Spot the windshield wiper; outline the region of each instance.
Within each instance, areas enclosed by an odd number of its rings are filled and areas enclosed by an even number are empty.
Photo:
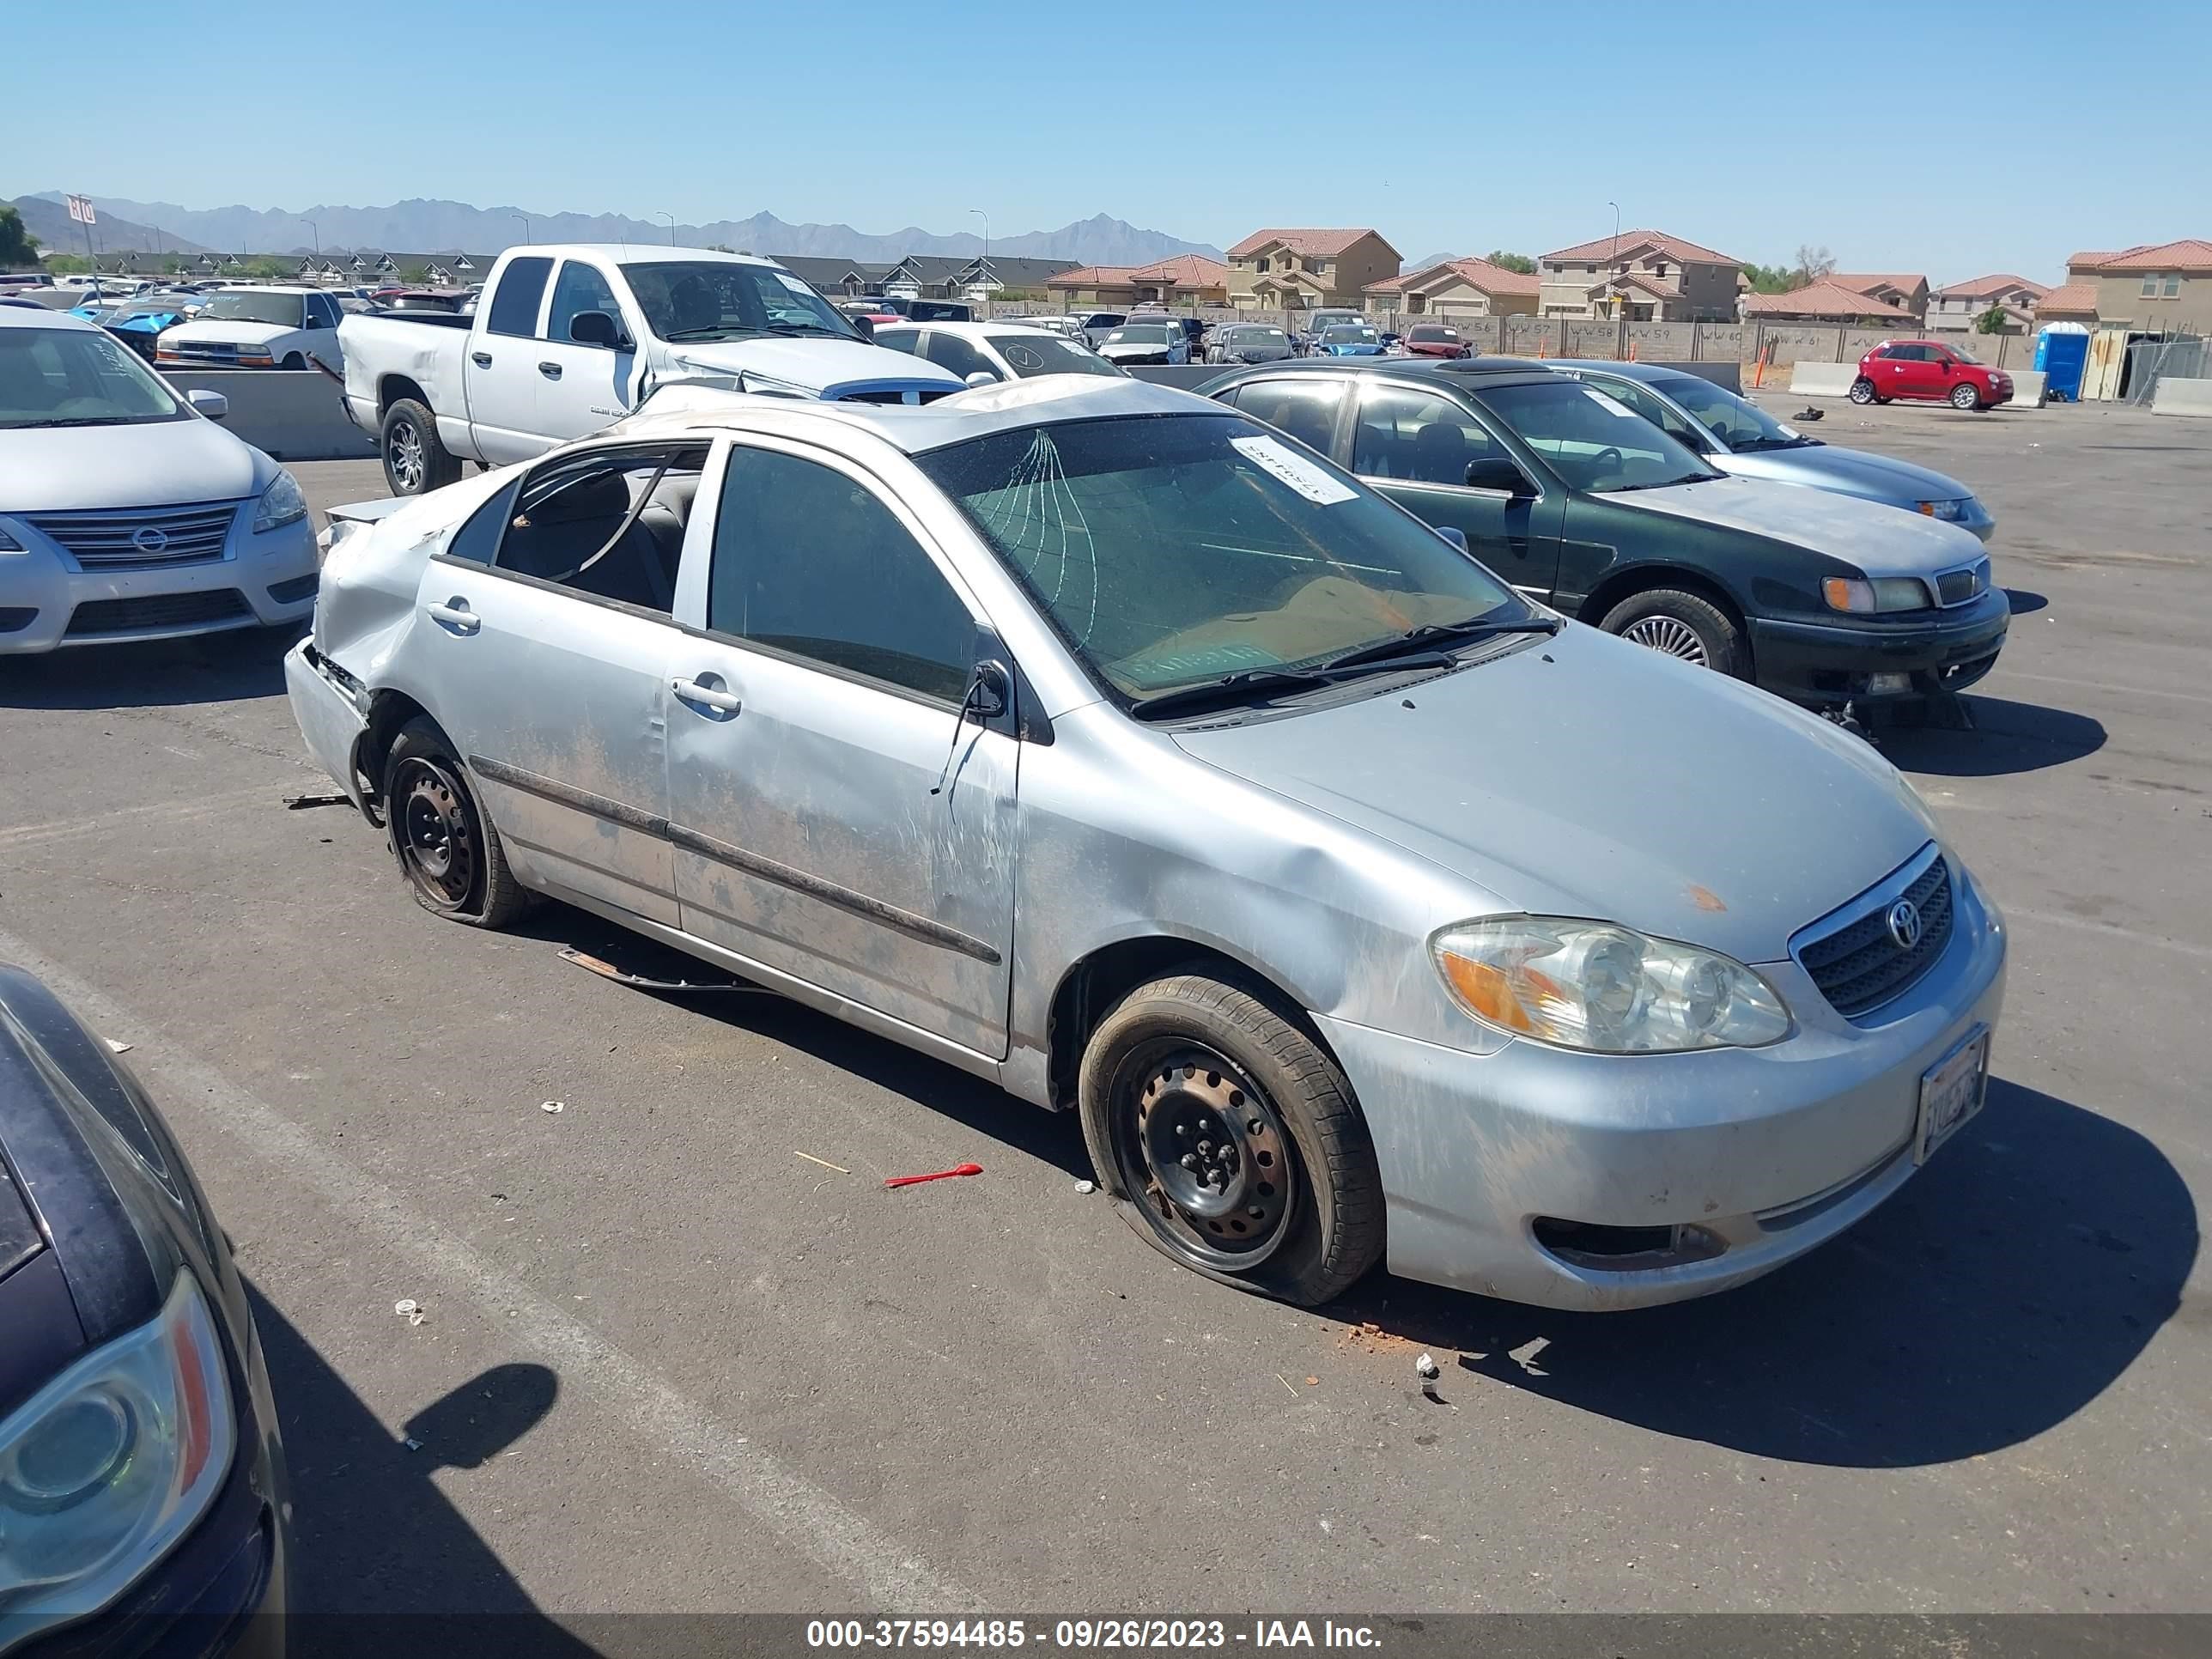
[[[1623,483],[1592,492],[1607,494],[1625,493],[1719,480],[1729,475],[1717,471],[1709,471],[1677,477],[1646,482]]]
[[[1131,712],[1135,718],[1149,720],[1284,692],[1304,691],[1377,672],[1406,669],[1446,668],[1454,665],[1451,658],[1431,652],[1391,660],[1361,664],[1331,662],[1312,668],[1241,671],[1221,678],[1139,699]]]
[[[671,342],[736,334],[753,334],[762,332],[761,329],[742,325],[719,324],[667,331],[659,337]]]
[[[854,338],[858,337],[820,324],[819,323],[781,323],[766,325],[763,331],[779,335],[796,335],[819,334],[838,338]]]
[[[1540,617],[1494,621],[1486,616],[1466,618],[1455,623],[1421,624],[1405,634],[1355,649],[1327,660],[1321,665],[1328,671],[1390,662],[1413,653],[1436,654],[1431,647],[1445,641],[1459,643],[1499,635],[1526,633],[1557,634],[1564,624],[1559,618]]]
[[[140,417],[115,416],[67,417],[14,423],[14,430],[26,428],[80,428],[133,423]]]
[[[1735,453],[1764,453],[1781,449],[1820,445],[1824,441],[1801,434],[1795,437],[1761,437],[1732,446]]]

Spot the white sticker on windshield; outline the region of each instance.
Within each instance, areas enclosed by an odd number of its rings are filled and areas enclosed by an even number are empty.
[[[1632,410],[1596,388],[1585,386],[1582,388],[1586,396],[1610,414],[1632,420],[1641,419]]]
[[[1294,453],[1270,436],[1232,437],[1231,447],[1312,502],[1324,506],[1356,499],[1357,492],[1336,480],[1315,464]]]
[[[803,281],[787,273],[779,270],[775,273],[778,281],[792,293],[811,299],[814,297],[814,291]]]

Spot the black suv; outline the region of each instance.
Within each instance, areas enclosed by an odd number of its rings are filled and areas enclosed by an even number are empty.
[[[1874,502],[1719,473],[1660,429],[1601,391],[1524,361],[1479,358],[1445,362],[1298,362],[1255,366],[1218,376],[1199,390],[1274,427],[1364,479],[1435,526],[1462,532],[1473,555],[1518,588],[1578,619],[1664,652],[1752,681],[1808,707],[1832,708],[1937,696],[1969,686],[1992,668],[2006,637],[2010,610],[1980,544],[1964,530]]]

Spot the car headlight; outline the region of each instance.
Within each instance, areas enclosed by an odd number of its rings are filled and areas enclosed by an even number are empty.
[[[299,485],[289,470],[281,469],[261,494],[252,526],[253,533],[265,532],[300,520],[307,515],[307,507]]]
[[[1913,611],[1927,608],[1930,603],[1927,586],[1918,578],[1853,579],[1830,577],[1823,580],[1822,591],[1826,603],[1833,610],[1857,614]]]
[[[207,1508],[229,1472],[236,1432],[222,1353],[204,1297],[191,1273],[182,1271],[157,1318],[81,1359],[0,1423],[0,1627],[10,1642],[48,1626],[82,1617],[106,1606],[172,1548]]]
[[[1504,1031],[1571,1048],[1611,1054],[1765,1046],[1789,1035],[1792,1022],[1778,993],[1759,975],[1725,956],[1605,922],[1547,917],[1516,917],[1464,923],[1440,932],[1431,943],[1435,962],[1453,998],[1480,1021]]]
[[[1939,501],[1922,501],[1916,503],[1917,511],[1923,515],[1948,521],[1961,521],[1967,516],[1968,502],[1965,500],[1942,500]]]

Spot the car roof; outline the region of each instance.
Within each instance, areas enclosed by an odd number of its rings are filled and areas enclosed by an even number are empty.
[[[1681,368],[1668,365],[1607,360],[1547,359],[1547,366],[1559,368],[1597,371],[1645,384],[1660,384],[1668,380],[1698,377]]]
[[[1072,421],[1133,416],[1221,415],[1223,406],[1194,394],[1130,378],[1056,374],[994,385],[948,395],[926,405],[880,405],[783,398],[678,384],[656,392],[634,415],[587,440],[654,441],[677,437],[710,437],[722,431],[781,431],[799,436],[807,426],[822,422],[868,432],[912,456],[993,434]]]
[[[49,307],[34,301],[31,307],[13,307],[0,310],[0,327],[40,327],[67,328],[100,331],[88,319],[77,318],[66,310]]]
[[[783,270],[774,259],[708,249],[648,243],[579,243],[575,244],[529,244],[508,251],[512,253],[561,256],[576,255],[593,257],[620,264],[716,262]]]
[[[908,319],[896,325],[878,327],[878,335],[897,332],[906,330],[923,330],[980,337],[988,335],[1009,331],[1045,334],[1055,331],[1033,326],[1024,326],[1023,319],[1012,319],[989,322],[950,319]]]
[[[1274,377],[1285,374],[1382,374],[1412,380],[1425,380],[1463,386],[1470,389],[1484,385],[1539,383],[1560,379],[1540,362],[1492,356],[1453,360],[1372,356],[1352,359],[1314,358],[1257,366],[1249,371],[1249,378]],[[1237,379],[1248,378],[1248,372],[1238,371]]]

